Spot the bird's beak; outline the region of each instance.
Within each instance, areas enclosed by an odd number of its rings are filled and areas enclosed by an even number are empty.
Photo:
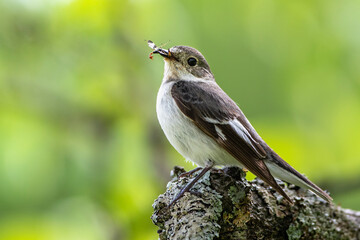
[[[163,49],[159,48],[152,52],[152,54],[159,54],[165,58],[172,58],[171,52],[168,50]]]

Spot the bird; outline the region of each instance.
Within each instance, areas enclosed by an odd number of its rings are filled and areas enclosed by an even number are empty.
[[[323,190],[297,171],[278,155],[259,135],[238,106],[218,85],[208,63],[205,58],[197,49],[187,46],[175,46],[168,49],[158,47],[149,39],[148,44],[153,50],[149,56],[152,60],[153,54],[158,54],[162,56],[165,62],[163,79],[157,95],[156,106],[157,118],[164,133],[171,145],[184,157],[200,167],[194,171],[203,169],[201,173],[181,191],[177,195],[171,203],[172,204],[194,185],[196,181],[214,166],[236,166],[247,169],[273,188],[291,204],[294,203],[275,180],[277,178],[305,189],[308,189],[326,201],[332,204],[332,198]]]

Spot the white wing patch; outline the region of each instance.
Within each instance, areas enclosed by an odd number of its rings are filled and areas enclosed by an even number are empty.
[[[252,137],[250,134],[242,124],[236,119],[232,120],[227,123],[235,130],[237,134],[243,138],[246,142],[257,154],[262,155],[253,144],[253,142],[256,142]]]
[[[220,128],[215,125],[215,129],[218,135],[221,139],[225,141],[226,140],[226,136],[225,136]]]
[[[207,117],[205,117],[204,120],[212,124],[219,124],[223,125],[227,124],[231,126],[240,137],[245,140],[245,141],[258,155],[262,156],[263,154],[258,151],[256,147],[253,143],[256,142],[252,137],[251,135],[243,125],[236,118],[232,120],[228,121],[224,120],[225,121],[219,121],[215,119]],[[225,134],[223,133],[219,127],[215,126],[215,129],[218,135],[222,140],[226,140],[227,139]]]
[[[210,123],[215,124],[227,124],[230,122],[228,121],[219,121],[215,119],[207,117],[204,117],[204,120]]]

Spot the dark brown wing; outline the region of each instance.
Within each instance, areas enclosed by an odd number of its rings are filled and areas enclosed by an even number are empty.
[[[288,200],[291,202],[290,198],[286,195],[270,173],[263,160],[268,156],[265,148],[269,148],[261,139],[238,107],[224,91],[214,82],[200,82],[178,81],[172,86],[171,93],[179,109],[189,118],[206,134],[212,138],[237,160],[254,174],[259,177],[275,189]]]

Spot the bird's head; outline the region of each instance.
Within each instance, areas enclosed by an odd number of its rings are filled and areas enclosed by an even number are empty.
[[[157,48],[151,53],[155,54],[159,54],[164,57],[165,63],[164,80],[183,80],[214,81],[214,77],[206,60],[201,53],[197,50],[191,47],[185,46],[175,46],[167,50],[161,48]]]

